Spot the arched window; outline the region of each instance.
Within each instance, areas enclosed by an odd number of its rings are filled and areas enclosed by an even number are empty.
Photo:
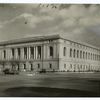
[[[87,51],[86,53],[86,60],[87,58]]]
[[[88,53],[88,59],[90,59],[90,53]]]
[[[76,50],[74,48],[73,56],[75,59],[75,56]]]
[[[72,57],[72,49],[70,47],[70,57]]]
[[[66,47],[64,47],[63,52],[63,56],[66,56]]]
[[[53,47],[51,45],[49,48],[50,53],[49,51],[49,53],[52,58],[53,56]]]
[[[82,51],[80,51],[80,58],[82,58]]]
[[[79,50],[77,50],[77,58],[79,58]]]

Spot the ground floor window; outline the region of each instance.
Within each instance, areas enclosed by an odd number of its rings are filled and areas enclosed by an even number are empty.
[[[18,65],[18,72],[20,70],[19,65],[18,63],[17,67]]]
[[[38,68],[40,68],[40,64],[38,64]]]
[[[24,70],[26,70],[26,64],[24,64]]]
[[[31,64],[31,72],[33,69],[33,64]]]
[[[52,69],[52,64],[49,64],[49,68]]]

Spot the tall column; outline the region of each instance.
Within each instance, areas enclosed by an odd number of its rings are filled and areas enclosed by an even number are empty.
[[[34,59],[36,59],[36,47],[34,45]]]
[[[46,55],[45,45],[43,45],[43,55],[42,55],[44,59],[46,58],[45,54]]]
[[[14,59],[16,59],[16,48],[14,48]]]
[[[1,50],[1,58],[3,61],[3,50]]]
[[[25,59],[29,59],[29,47],[27,47],[27,58]]]
[[[4,49],[2,49],[2,60],[4,60]]]
[[[5,51],[6,53],[6,58],[5,58],[7,61],[8,57],[8,52],[7,47]]]
[[[34,49],[33,59],[35,59],[35,46]]]
[[[18,59],[18,51],[16,47],[15,50],[15,58]]]
[[[12,53],[10,48],[9,51],[9,58],[12,59]]]
[[[46,57],[48,60],[49,56],[49,47],[50,46],[46,45]]]
[[[39,59],[43,59],[44,57],[44,46],[45,45],[41,46],[41,58]]]
[[[56,44],[54,44],[53,47],[53,58],[56,58]]]
[[[36,53],[35,51],[36,55],[36,60],[37,58],[37,45],[36,48]]]

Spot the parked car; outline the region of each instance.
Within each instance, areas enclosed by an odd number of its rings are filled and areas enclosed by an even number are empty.
[[[46,69],[41,69],[43,70],[39,71],[39,73],[46,73]]]
[[[10,74],[15,75],[13,74],[18,74],[20,73],[16,70],[11,70],[7,68],[8,69],[5,69],[3,70],[4,74]]]

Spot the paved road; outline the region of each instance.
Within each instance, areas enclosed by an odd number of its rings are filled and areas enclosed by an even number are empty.
[[[84,91],[92,92],[92,94],[96,95],[96,94],[100,96],[99,93],[100,95],[100,73],[95,74],[93,73],[47,73],[45,74],[35,74],[31,75],[29,74],[25,75],[27,74],[19,75],[1,75],[0,78],[0,96],[13,96],[13,94],[8,94],[10,93],[9,92],[13,92],[13,90],[10,90],[10,89],[18,87],[47,87],[51,88],[66,89],[70,89],[83,91],[86,92]],[[7,93],[6,91],[7,89],[8,91]],[[23,89],[22,93],[24,91]],[[14,94],[16,96],[18,95],[16,95]],[[16,91],[15,92],[16,94]],[[19,93],[20,95],[20,92]],[[26,94],[27,96],[27,93]]]

